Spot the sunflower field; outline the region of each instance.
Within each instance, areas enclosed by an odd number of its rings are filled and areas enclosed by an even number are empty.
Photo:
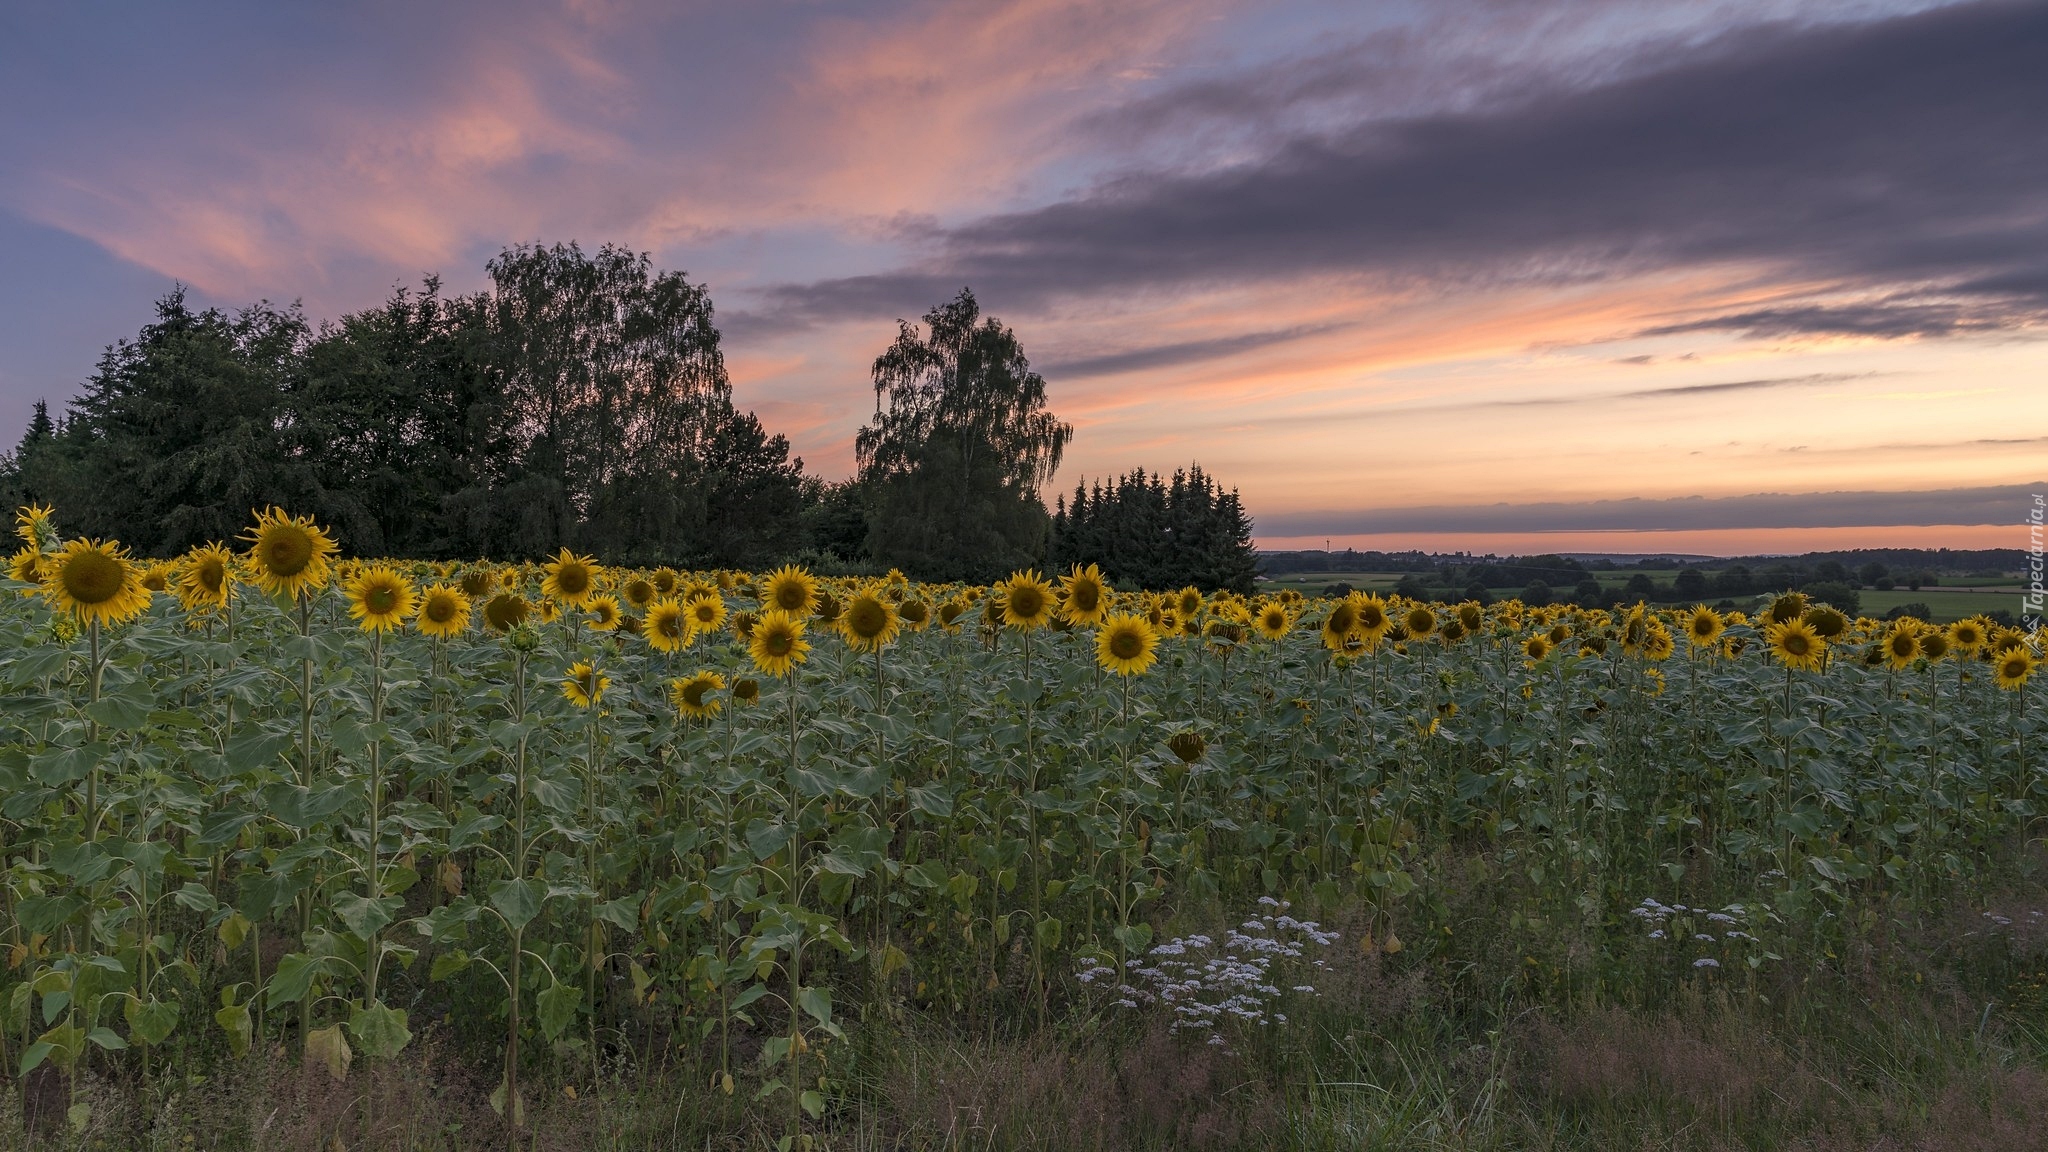
[[[1291,908],[1318,943],[1386,965],[1423,964],[1465,946],[1439,898],[1454,851],[1475,852],[1516,895],[1514,924],[1561,924],[1598,945],[1515,957],[1518,996],[1642,1004],[1762,994],[1788,959],[1845,955],[1875,906],[1938,906],[1973,881],[2048,808],[2048,743],[2035,674],[2044,637],[1987,623],[1854,620],[1788,592],[1754,614],[1582,609],[1110,589],[1093,569],[977,587],[776,572],[618,570],[566,551],[542,565],[351,559],[312,521],[266,510],[242,540],[148,562],[110,542],[61,538],[49,509],[27,508],[0,597],[0,1063],[63,1094],[65,1122],[90,1126],[87,1076],[147,1085],[181,1062],[280,1052],[343,1083],[436,1034],[489,1073],[491,1106],[516,1140],[541,1089],[597,1088],[625,1068],[675,1064],[779,1138],[827,1141],[859,1104],[862,1032],[893,1013],[1026,1030],[1150,1011],[1162,998],[1137,979],[1193,916]],[[1184,1012],[1186,1042],[1255,1046],[1273,1016]],[[1315,992],[1312,973],[1268,996],[1275,1013]],[[1728,900],[1700,906],[1690,879],[1709,871]],[[352,1122],[377,1130],[375,1094]]]

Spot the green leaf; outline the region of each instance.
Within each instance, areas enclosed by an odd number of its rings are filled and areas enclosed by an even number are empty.
[[[127,1041],[107,1027],[102,1026],[91,1029],[87,1034],[87,1039],[92,1043],[104,1049],[112,1051],[124,1050],[129,1047]]]
[[[761,999],[770,993],[768,987],[762,984],[755,984],[750,986],[732,1001],[730,1009],[735,1011],[745,1007]]]
[[[438,982],[466,970],[472,961],[467,953],[459,949],[442,953],[436,956],[430,968],[429,979]]]
[[[336,1024],[312,1030],[306,1034],[304,1049],[307,1064],[324,1064],[332,1078],[338,1081],[346,1079],[354,1054],[343,1033],[343,1025]]]
[[[490,903],[506,920],[514,930],[520,929],[535,919],[540,913],[545,890],[540,881],[506,879],[494,883],[489,894]]]
[[[391,1007],[379,1001],[352,1011],[348,1025],[350,1033],[355,1036],[364,1055],[377,1059],[387,1059],[394,1056],[406,1046],[412,1035],[407,1028],[407,1015],[405,1011]]]
[[[553,1040],[560,1036],[574,1018],[582,1002],[581,989],[558,982],[539,993],[536,999],[538,1021],[546,1038]]]
[[[1058,949],[1063,931],[1063,923],[1057,917],[1047,916],[1040,920],[1036,927],[1036,937],[1041,948]]]
[[[821,987],[807,986],[799,991],[797,999],[800,1008],[821,1024],[830,1024],[832,1010],[830,989]]]
[[[105,727],[124,731],[140,729],[147,723],[155,702],[144,684],[139,692],[128,692],[103,698],[86,706],[83,710],[88,717]]]
[[[232,1054],[238,1058],[245,1056],[250,1047],[252,1035],[252,1020],[248,1004],[228,1004],[215,1012],[214,1019],[226,1034]]]
[[[400,898],[389,896],[372,900],[355,891],[345,891],[335,895],[330,902],[336,914],[353,935],[366,941],[391,923],[402,904]]]
[[[326,968],[327,959],[293,952],[282,957],[266,986],[266,1004],[273,1008],[286,1004],[295,1003],[307,996],[314,981]]]
[[[133,1036],[150,1045],[159,1045],[170,1036],[180,1016],[180,1005],[174,1001],[130,999],[127,1003],[126,1016]]]
[[[823,1097],[817,1090],[805,1090],[799,1094],[798,1100],[801,1107],[813,1120],[821,1119],[825,1109],[825,1102]]]

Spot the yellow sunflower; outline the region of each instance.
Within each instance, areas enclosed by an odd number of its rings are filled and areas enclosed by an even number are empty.
[[[758,680],[751,678],[738,678],[733,682],[731,696],[735,705],[758,703],[760,696],[760,685]]]
[[[1824,640],[1832,642],[1846,633],[1851,623],[1847,616],[1839,610],[1829,605],[1821,604],[1808,609],[1803,618],[1808,625]]]
[[[913,631],[921,631],[931,622],[931,608],[921,599],[911,597],[898,606],[897,613],[903,625]]]
[[[1071,624],[1082,626],[1093,626],[1105,619],[1110,607],[1110,595],[1099,567],[1093,563],[1085,568],[1076,565],[1061,581],[1062,600],[1060,606],[1061,615]]]
[[[1043,627],[1052,619],[1054,600],[1052,587],[1033,570],[1013,574],[1001,587],[1000,603],[1003,624],[1008,627],[1027,632]]]
[[[43,581],[44,555],[31,546],[24,546],[10,558],[8,568],[9,579],[33,586],[39,586]],[[36,595],[37,588],[31,587],[23,591],[23,595]]]
[[[461,593],[471,601],[479,600],[490,594],[496,582],[495,574],[486,566],[478,566],[465,571],[460,578],[458,586]]]
[[[566,548],[561,548],[556,558],[542,566],[545,574],[541,589],[543,596],[569,607],[583,608],[597,592],[597,583],[601,569],[594,559],[576,555]]]
[[[1376,593],[1354,599],[1355,625],[1353,629],[1369,648],[1375,648],[1388,633],[1393,624],[1385,600]]]
[[[899,629],[897,609],[871,588],[856,594],[846,606],[840,627],[849,647],[861,653],[878,651],[893,641]]]
[[[1805,594],[1789,591],[1774,598],[1766,612],[1766,625],[1787,623],[1802,620],[1809,602]]]
[[[1956,621],[1948,627],[1948,636],[1950,643],[1964,655],[1973,655],[1986,643],[1987,633],[1982,621],[1975,618],[1969,618]]]
[[[693,633],[716,632],[724,626],[728,614],[722,598],[715,593],[701,593],[690,597],[684,604],[683,610]]]
[[[657,596],[657,589],[649,579],[636,574],[626,580],[620,589],[626,603],[638,610],[645,610]]]
[[[55,611],[68,615],[78,623],[118,624],[139,615],[150,604],[151,592],[141,584],[141,572],[118,543],[76,539],[65,543],[61,550],[45,559],[45,579],[41,589]]]
[[[696,630],[684,607],[671,598],[663,597],[653,601],[647,609],[643,633],[652,647],[661,652],[674,652],[689,644],[694,638]]]
[[[809,644],[804,638],[804,623],[802,618],[789,612],[777,609],[764,613],[754,625],[749,642],[749,654],[757,670],[771,677],[788,676],[793,669],[807,659]]]
[[[162,563],[152,563],[143,567],[140,579],[142,586],[153,594],[169,592],[171,574],[169,565]]]
[[[1139,675],[1147,671],[1155,659],[1158,637],[1144,616],[1120,613],[1108,617],[1096,635],[1097,662],[1104,668],[1121,676]]]
[[[2037,666],[2038,661],[2026,647],[2017,647],[2000,654],[1994,662],[1994,683],[2001,689],[2017,691],[2023,688]]]
[[[15,533],[27,548],[40,552],[53,551],[60,545],[52,519],[55,508],[31,503],[18,508],[15,518]]]
[[[1946,631],[1938,628],[1930,628],[1917,636],[1921,656],[1931,663],[1939,663],[1948,652],[1950,645]]]
[[[425,589],[421,596],[414,618],[415,627],[423,634],[442,640],[451,639],[467,630],[471,617],[471,602],[458,585],[436,584]]]
[[[1546,635],[1539,633],[1526,639],[1523,645],[1523,649],[1526,659],[1531,663],[1539,662],[1546,658],[1550,650],[1551,644]]]
[[[514,591],[501,591],[486,602],[483,611],[485,625],[492,631],[502,633],[508,632],[526,622],[531,612],[530,606],[523,596]]]
[[[720,714],[724,701],[713,694],[723,690],[726,686],[724,678],[716,671],[702,670],[689,677],[671,680],[669,697],[680,714],[691,719],[708,719]]]
[[[1689,643],[1695,650],[1715,647],[1726,628],[1726,622],[1718,612],[1702,604],[1684,615],[1684,624]]]
[[[765,611],[779,611],[799,619],[810,616],[816,604],[818,589],[817,581],[807,570],[794,566],[784,566],[770,575],[761,590],[761,603]]]
[[[1889,631],[1881,642],[1887,666],[1896,671],[1909,667],[1920,654],[1916,627],[1902,620]]]
[[[270,595],[295,598],[305,592],[325,588],[331,579],[329,559],[339,551],[336,543],[308,517],[291,517],[278,507],[258,513],[257,525],[243,537],[251,543],[248,553],[258,584]]]
[[[412,615],[416,601],[413,585],[389,567],[384,565],[374,565],[359,570],[349,578],[344,588],[351,617],[357,619],[362,630],[382,633],[402,626],[407,617]]]
[[[1345,650],[1357,630],[1359,614],[1357,605],[1347,596],[1335,602],[1324,619],[1321,629],[1321,638],[1325,647],[1332,651],[1341,652]]]
[[[576,706],[587,709],[597,705],[610,685],[609,677],[597,670],[591,663],[579,661],[572,665],[562,683],[563,694]]]
[[[583,607],[590,617],[588,624],[595,631],[611,631],[618,628],[622,619],[620,605],[617,598],[608,594],[590,596]]]
[[[1273,602],[1265,605],[1256,614],[1254,626],[1259,636],[1266,640],[1276,642],[1282,640],[1287,634],[1292,624],[1291,614],[1283,603]]]
[[[1415,639],[1424,639],[1431,635],[1439,625],[1434,611],[1427,605],[1418,603],[1413,605],[1403,614],[1402,623],[1408,635]]]
[[[1789,669],[1815,671],[1821,667],[1826,642],[1801,618],[1795,617],[1789,620],[1768,624],[1765,630],[1765,639],[1774,656]]]
[[[675,597],[680,583],[680,576],[675,570],[664,567],[658,569],[652,574],[650,581],[656,594],[661,597]]]
[[[958,620],[968,611],[968,605],[959,599],[953,599],[942,603],[938,610],[938,617],[942,630],[949,632],[957,632],[959,628]]]
[[[1198,588],[1188,585],[1178,592],[1173,606],[1183,620],[1191,621],[1200,614],[1205,605],[1205,598]]]
[[[188,552],[178,567],[175,592],[183,608],[189,612],[226,606],[234,580],[232,553],[218,543],[211,543]]]

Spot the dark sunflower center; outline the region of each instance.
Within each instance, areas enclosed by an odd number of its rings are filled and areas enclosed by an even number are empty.
[[[114,557],[98,551],[85,551],[71,558],[64,566],[59,576],[62,587],[71,598],[81,604],[94,605],[113,599],[121,590],[125,577],[122,564]]]
[[[1070,600],[1079,611],[1092,613],[1100,602],[1100,589],[1091,582],[1083,582],[1076,585],[1070,593]]]
[[[310,564],[313,554],[313,543],[309,533],[295,525],[285,524],[273,526],[265,532],[260,552],[266,566],[272,574],[282,577],[296,576]]]
[[[428,602],[426,613],[428,619],[432,622],[438,624],[443,624],[452,620],[455,614],[455,606],[453,600],[444,596],[436,596]]]
[[[1803,634],[1794,633],[1787,636],[1784,641],[1784,645],[1787,652],[1794,656],[1802,657],[1808,654],[1810,648],[1808,640]]]
[[[807,599],[805,590],[799,585],[792,583],[785,583],[777,588],[774,598],[777,607],[787,611],[794,611],[802,607]]]
[[[1034,587],[1027,586],[1015,589],[1011,593],[1008,609],[1009,613],[1023,619],[1028,619],[1036,616],[1042,611],[1045,602],[1042,593]]]
[[[1368,629],[1376,629],[1382,626],[1384,622],[1384,616],[1377,607],[1368,606],[1358,614],[1358,621],[1361,626]]]
[[[788,633],[779,629],[769,632],[764,638],[764,648],[772,656],[780,658],[787,655],[792,651],[794,638]]]
[[[886,613],[881,603],[871,600],[863,600],[855,603],[848,615],[848,621],[853,631],[863,639],[871,639],[881,634],[887,625]]]
[[[1122,660],[1136,659],[1143,651],[1143,639],[1135,630],[1121,630],[1111,635],[1110,650],[1115,657]]]
[[[573,597],[581,595],[590,588],[590,574],[581,564],[565,564],[558,570],[556,580],[557,586],[565,596]]]
[[[372,611],[378,613],[389,613],[395,607],[397,600],[396,590],[387,586],[380,586],[370,589],[365,598],[366,606]]]
[[[682,694],[684,701],[693,708],[702,706],[704,696],[709,687],[708,683],[701,681],[692,681],[685,685]]]
[[[197,583],[208,593],[218,593],[225,581],[224,565],[217,559],[208,559],[200,563],[195,570]]]

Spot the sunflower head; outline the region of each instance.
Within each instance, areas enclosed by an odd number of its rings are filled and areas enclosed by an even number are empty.
[[[1207,750],[1207,741],[1200,733],[1191,729],[1187,729],[1176,733],[1166,741],[1168,749],[1184,764],[1192,765],[1203,757]]]
[[[732,684],[731,697],[735,704],[753,704],[758,702],[760,697],[760,682],[752,678],[738,678]]]
[[[2026,647],[2020,646],[1996,655],[1993,665],[1993,675],[1996,686],[2004,690],[2017,691],[2023,688],[2039,663]]]
[[[682,604],[682,611],[686,621],[693,633],[716,632],[724,626],[727,614],[724,602],[715,591],[691,596]]]
[[[39,552],[49,552],[57,550],[60,544],[53,522],[54,511],[52,507],[30,503],[17,509],[15,516],[15,534],[23,543],[26,548]]]
[[[221,607],[227,603],[234,581],[234,557],[226,548],[216,542],[189,551],[178,565],[174,590],[182,606],[189,612]]]
[[[305,592],[326,587],[331,579],[330,559],[338,552],[338,546],[308,517],[290,517],[282,509],[274,507],[257,514],[257,523],[244,537],[250,544],[248,554],[257,582],[269,594],[293,598]]]
[[[444,584],[432,585],[422,592],[414,618],[415,627],[423,634],[442,640],[450,639],[467,630],[471,617],[471,601],[458,585]]]
[[[789,612],[777,609],[765,612],[753,628],[748,644],[749,654],[757,670],[771,677],[785,677],[808,658],[809,644],[804,638],[804,623],[802,618]]]
[[[1292,625],[1292,618],[1285,603],[1272,602],[1262,606],[1254,618],[1254,626],[1259,636],[1266,640],[1276,642],[1284,638]]]
[[[578,556],[566,548],[562,548],[555,559],[545,564],[542,591],[543,596],[564,606],[583,608],[596,593],[601,569],[593,558]]]
[[[1894,670],[1900,670],[1910,666],[1919,655],[1918,630],[1912,625],[1902,620],[1886,634],[1881,643],[1887,665]]]
[[[702,670],[689,677],[675,679],[670,682],[670,699],[680,714],[689,719],[706,719],[719,715],[724,702],[715,694],[725,689],[726,683],[721,674],[710,670]]]
[[[351,615],[363,630],[380,633],[400,627],[413,612],[416,602],[416,596],[412,584],[390,567],[379,564],[358,569],[348,580],[344,587]]]
[[[991,599],[992,604],[1000,603],[1002,625],[1021,631],[1031,631],[1043,627],[1050,621],[1055,603],[1052,587],[1033,570],[1013,574],[1001,587],[1001,596]]]
[[[32,546],[24,546],[9,559],[8,574],[10,579],[31,586],[22,593],[33,596],[44,579],[44,555]]]
[[[636,574],[625,581],[620,590],[626,603],[638,610],[645,610],[657,596],[657,590],[652,582],[645,577]]]
[[[923,630],[931,621],[931,609],[924,600],[913,597],[903,601],[897,608],[898,616],[904,625],[914,631]]]
[[[648,578],[657,596],[664,597],[676,597],[680,584],[680,576],[674,569],[663,567],[658,569]]]
[[[483,611],[485,626],[494,632],[506,633],[526,622],[531,612],[530,604],[519,593],[507,590],[499,592],[486,602]]]
[[[761,604],[764,611],[779,611],[797,618],[809,617],[815,607],[818,594],[818,582],[807,570],[794,566],[785,566],[772,573],[761,587]]]
[[[461,575],[458,582],[459,591],[467,598],[473,601],[481,599],[490,593],[495,583],[494,572],[488,566],[477,566],[465,570]]]
[[[1689,643],[1695,648],[1709,648],[1716,644],[1726,628],[1726,622],[1720,614],[1702,603],[1684,615],[1684,624]]]
[[[1061,580],[1062,597],[1059,611],[1069,623],[1086,626],[1097,624],[1106,616],[1110,605],[1110,598],[1102,573],[1097,565],[1091,564],[1084,568],[1077,565]]]
[[[611,683],[609,678],[588,662],[578,661],[571,666],[561,684],[565,697],[578,707],[588,709],[597,706]]]
[[[1198,588],[1191,586],[1183,587],[1175,596],[1174,607],[1182,619],[1191,620],[1200,614],[1205,605],[1204,596]]]
[[[665,653],[677,651],[692,641],[697,630],[685,608],[670,597],[660,597],[652,602],[647,609],[642,633],[654,649]]]
[[[1434,612],[1427,604],[1413,604],[1403,615],[1402,623],[1409,636],[1417,639],[1426,638],[1437,628],[1438,622]]]
[[[1097,662],[1104,668],[1120,676],[1138,675],[1147,671],[1155,660],[1158,638],[1147,618],[1133,614],[1122,613],[1109,616],[1096,634]]]
[[[728,621],[730,629],[735,639],[743,643],[750,642],[761,615],[751,610],[741,610],[731,614]]]
[[[1789,669],[1817,671],[1821,666],[1827,643],[1801,618],[1795,617],[1789,620],[1767,625],[1765,631],[1766,642],[1774,656]]]
[[[596,631],[611,631],[618,628],[622,619],[621,607],[617,598],[608,594],[593,595],[584,603],[584,610],[589,616],[589,626]]]
[[[1802,620],[1809,603],[1804,593],[1789,591],[1774,598],[1766,612],[1766,624],[1782,624]]]
[[[1524,641],[1523,648],[1524,654],[1528,661],[1534,663],[1546,658],[1551,648],[1551,643],[1547,636],[1539,633],[1531,636]]]
[[[897,609],[885,598],[871,588],[857,594],[846,604],[841,629],[850,647],[859,652],[876,652],[892,642],[899,630]]]
[[[1917,638],[1921,656],[1931,663],[1940,662],[1947,654],[1950,647],[1948,636],[1945,630],[1934,628],[1921,632]]]
[[[1975,617],[1956,621],[1948,627],[1948,637],[1952,645],[1965,655],[1973,655],[1986,644],[1987,634],[1983,622]]]
[[[139,615],[150,604],[151,592],[142,585],[142,572],[118,543],[77,539],[67,542],[55,555],[45,558],[45,577],[42,590],[54,609],[79,624],[118,624]]]

